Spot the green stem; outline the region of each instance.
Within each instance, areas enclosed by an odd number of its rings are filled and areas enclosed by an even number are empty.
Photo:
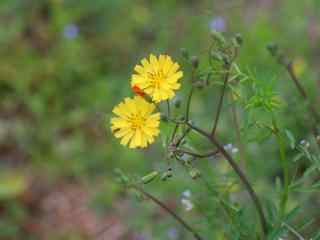
[[[277,127],[276,123],[274,123],[275,129],[274,133],[277,139],[277,140],[279,147],[279,153],[282,167],[283,173],[283,177],[284,179],[282,196],[280,204],[280,216],[283,221],[286,211],[286,207],[288,199],[289,193],[289,177],[288,162],[286,156],[285,147],[285,143],[283,137],[279,131]]]

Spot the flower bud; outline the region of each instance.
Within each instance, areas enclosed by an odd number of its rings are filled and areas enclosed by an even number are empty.
[[[155,179],[159,174],[159,173],[158,171],[154,171],[150,173],[149,174],[143,177],[142,178],[142,182],[145,184],[149,183]]]
[[[242,34],[237,33],[239,34],[236,34],[235,39],[238,45],[241,46],[243,43],[243,39],[241,35]]]
[[[162,182],[163,181],[166,181],[167,179],[172,177],[172,169],[171,168],[167,168],[169,169],[163,173],[161,177]]]
[[[211,34],[211,35],[213,39],[214,40],[221,44],[224,44],[225,42],[225,40],[222,34],[216,31],[212,31]]]
[[[201,175],[200,171],[198,169],[194,168],[192,168],[189,173],[193,180],[194,178],[194,180],[200,177]]]

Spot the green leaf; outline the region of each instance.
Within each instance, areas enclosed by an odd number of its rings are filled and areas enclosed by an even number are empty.
[[[294,208],[286,215],[285,220],[285,222],[289,222],[295,217],[299,214],[302,208],[299,206],[298,206]]]
[[[290,144],[290,146],[293,150],[294,149],[296,145],[296,141],[292,133],[292,132],[287,129],[285,129],[285,132]]]

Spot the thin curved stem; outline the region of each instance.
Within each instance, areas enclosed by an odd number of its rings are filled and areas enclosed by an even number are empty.
[[[231,166],[237,174],[246,188],[246,189],[250,196],[257,210],[259,217],[262,229],[264,234],[264,238],[265,238],[268,232],[267,222],[264,214],[262,206],[253,188],[245,175],[237,164],[230,155],[224,148],[217,140],[216,138],[205,131],[189,123],[186,124],[195,131],[207,138],[212,144],[216,146],[221,153],[226,159]]]
[[[192,233],[195,239],[198,240],[203,240],[203,238],[187,223],[178,215],[171,209],[158,199],[140,187],[136,185],[130,185],[131,188],[136,190],[159,206],[169,214],[178,222],[187,230],[191,233]]]
[[[227,85],[229,79],[231,64],[228,64],[226,67],[226,71],[227,69],[224,79],[224,81],[221,94],[219,100],[217,111],[215,117],[214,124],[211,133],[211,135],[214,135],[216,131],[220,117],[221,112],[224,98],[225,93]]]
[[[206,158],[211,157],[216,155],[221,151],[217,150],[213,151],[203,154],[196,153],[189,150],[183,149],[178,149],[175,151],[182,153],[198,158]]]

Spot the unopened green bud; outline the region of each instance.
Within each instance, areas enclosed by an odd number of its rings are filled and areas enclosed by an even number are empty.
[[[192,56],[191,59],[191,63],[193,67],[193,68],[197,69],[199,65],[199,60],[197,56]]]
[[[222,55],[220,53],[216,52],[211,52],[210,54],[211,58],[218,61],[222,61],[223,59]]]
[[[236,34],[235,39],[238,45],[241,46],[243,43],[243,39],[241,35],[242,34],[237,33],[239,34]]]
[[[159,173],[158,171],[154,171],[150,173],[149,174],[143,177],[142,178],[142,182],[145,184],[149,183],[155,179],[159,174]]]
[[[161,179],[162,181],[166,181],[167,179],[172,177],[172,169],[170,168],[162,174]]]
[[[121,169],[118,168],[114,170],[115,174],[119,177],[117,179],[121,184],[125,184],[125,185],[129,183],[130,180],[129,177],[124,174]]]
[[[194,168],[192,168],[189,173],[192,178],[192,179],[196,179],[200,177],[201,175],[200,171],[198,169]]]
[[[212,38],[216,41],[221,44],[224,44],[225,43],[225,39],[221,33],[216,31],[212,31],[211,34]]]

